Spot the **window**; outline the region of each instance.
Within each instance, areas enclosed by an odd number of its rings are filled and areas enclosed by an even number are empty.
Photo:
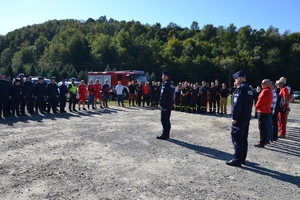
[[[122,75],[118,75],[117,79],[118,81],[122,81]]]

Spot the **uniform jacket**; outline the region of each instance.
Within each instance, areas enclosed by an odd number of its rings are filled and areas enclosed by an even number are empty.
[[[54,96],[58,95],[58,88],[56,84],[54,83],[48,83],[46,89],[46,96],[52,97],[56,97]]]
[[[162,109],[166,109],[171,110],[173,106],[174,102],[174,97],[175,87],[173,83],[169,80],[166,80],[163,84],[161,89],[160,98],[160,107],[161,105]]]
[[[45,95],[45,85],[46,84],[42,83],[37,82],[35,85],[34,94],[36,96],[41,95]]]
[[[60,96],[63,96],[67,94],[68,93],[68,89],[67,86],[62,84],[62,85],[59,86]]]
[[[22,90],[20,85],[16,85],[14,84],[12,85],[11,86],[11,94],[10,94],[13,100],[14,99],[19,99],[21,98]]]
[[[22,90],[22,94],[23,96],[27,96],[28,97],[33,95],[34,93],[34,84],[31,82],[26,81],[26,82],[23,83]]]
[[[272,113],[272,108],[271,110],[273,99],[273,95],[272,91],[270,87],[266,87],[265,89],[264,87],[258,97],[258,100],[255,106],[255,107],[259,113]]]
[[[243,82],[237,87],[232,95],[232,118],[233,120],[242,121],[246,121],[244,122],[250,121],[251,117],[252,106],[253,98],[253,92],[246,82]]]
[[[11,92],[10,93],[11,86],[10,82],[6,80],[0,80],[0,97],[3,96],[9,96]]]

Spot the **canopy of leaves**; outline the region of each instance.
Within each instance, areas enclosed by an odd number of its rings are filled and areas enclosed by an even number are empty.
[[[277,28],[271,26],[266,30],[262,29],[257,30],[248,25],[238,28],[230,23],[228,27],[222,26],[216,27],[211,24],[204,25],[201,29],[198,22],[192,21],[190,28],[183,28],[172,22],[166,27],[162,27],[160,23],[152,25],[147,24],[143,25],[138,21],[118,21],[101,16],[97,19],[90,18],[85,21],[75,20],[53,20],[19,29],[0,37],[0,71],[15,74],[22,72],[34,75],[56,76],[60,78],[69,78],[73,76],[82,79],[86,79],[87,71],[102,71],[110,69],[118,70],[127,69],[136,69],[146,71],[150,80],[157,80],[160,76],[162,70],[168,70],[172,72],[172,78],[175,83],[182,81],[199,82],[203,80],[211,81],[217,78],[228,85],[232,84],[231,74],[235,71],[242,69],[246,71],[249,83],[255,85],[260,83],[261,79],[268,78],[275,80],[282,76],[286,76],[289,82],[294,88],[298,89],[296,74],[300,73],[300,33],[288,33],[280,34]]]

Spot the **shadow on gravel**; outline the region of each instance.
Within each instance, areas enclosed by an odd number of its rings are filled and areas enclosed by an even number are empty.
[[[288,127],[287,130],[287,135],[285,139],[280,139],[279,137],[279,140],[267,146],[269,150],[284,153],[295,156],[300,157],[300,128],[298,127]]]
[[[208,147],[200,146],[192,144],[182,141],[174,139],[169,139],[168,141],[178,145],[189,149],[192,150],[201,155],[216,159],[222,160],[226,160],[232,157],[232,155],[226,152],[225,152],[215,149]]]
[[[83,116],[95,117],[93,116],[96,114],[100,115],[104,114],[108,114],[115,113],[119,111],[118,109],[104,109],[106,110],[102,110],[88,111],[90,110],[84,111],[75,112],[57,113],[55,114],[51,113],[42,115],[38,114],[32,115],[26,115],[17,117],[13,116],[8,117],[4,119],[5,118],[0,118],[0,124],[9,125],[9,126],[13,126],[13,124],[21,122],[24,123],[30,123],[30,121],[43,122],[44,119],[49,119],[55,121],[61,119],[70,119],[75,117],[76,118],[80,118]]]
[[[270,177],[278,180],[281,181],[296,185],[297,186],[300,188],[300,176],[294,176],[269,169],[268,169],[261,167],[256,163],[251,162],[247,162],[245,167],[244,165],[242,168],[242,169],[250,171],[264,176],[268,176]],[[260,181],[259,179],[258,181]]]

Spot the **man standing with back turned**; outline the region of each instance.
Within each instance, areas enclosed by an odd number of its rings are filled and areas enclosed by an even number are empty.
[[[232,119],[231,136],[234,147],[235,152],[233,156],[232,160],[226,162],[227,165],[239,167],[241,164],[245,164],[247,154],[248,144],[247,137],[248,139],[249,124],[251,117],[251,113],[253,97],[253,92],[246,82],[246,76],[244,71],[239,71],[232,75],[235,80],[235,82],[238,86],[232,95]]]
[[[175,88],[174,84],[170,81],[170,73],[168,72],[163,72],[162,77],[163,84],[161,90],[159,104],[159,106],[158,106],[161,110],[161,121],[163,129],[162,134],[159,136],[157,136],[157,140],[158,139],[166,140],[170,138],[169,137],[171,127],[170,120],[171,111],[173,107],[174,101],[174,96]]]

